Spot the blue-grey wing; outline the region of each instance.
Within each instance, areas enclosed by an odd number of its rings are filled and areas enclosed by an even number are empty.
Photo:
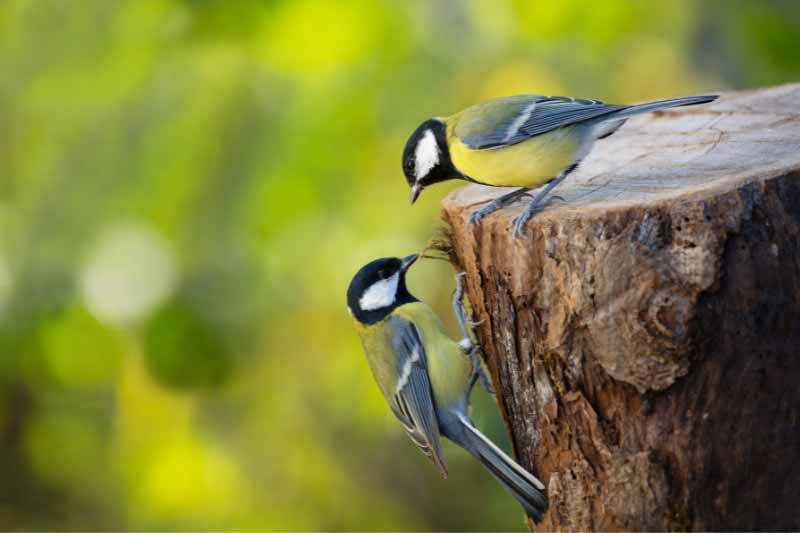
[[[515,144],[535,136],[560,128],[599,118],[623,109],[629,106],[610,105],[598,100],[577,99],[566,97],[529,95],[523,106],[519,100],[513,101],[511,114],[502,113],[502,119],[481,130],[474,127],[465,129],[459,139],[470,148],[476,150],[498,148]],[[472,116],[485,113],[488,109],[481,110],[479,106],[466,110],[459,120],[467,124],[476,122]]]
[[[414,443],[427,455],[432,459],[443,475],[447,476],[447,470],[441,446],[441,439],[428,374],[426,353],[420,333],[414,324],[400,317],[391,317],[387,325],[392,331],[392,348],[397,357],[397,383],[395,392],[390,400],[390,407]]]

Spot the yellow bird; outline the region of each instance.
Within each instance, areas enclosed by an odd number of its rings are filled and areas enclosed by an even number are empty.
[[[447,472],[441,441],[442,435],[460,446],[479,460],[518,502],[535,522],[539,522],[549,505],[543,483],[509,457],[475,427],[468,415],[470,392],[478,377],[484,377],[484,386],[489,386],[477,359],[477,350],[468,332],[466,314],[462,302],[461,274],[457,278],[457,290],[453,303],[463,336],[460,342],[453,341],[447,334],[442,323],[430,307],[413,296],[406,288],[406,272],[419,256],[413,255],[403,258],[383,258],[374,260],[361,268],[353,278],[347,292],[347,303],[375,380],[394,414],[412,440],[434,463],[444,476]]]
[[[468,226],[478,222],[487,215],[505,206],[534,188],[546,185],[531,201],[521,216],[514,220],[514,238],[523,233],[525,224],[535,212],[550,204],[544,199],[550,191],[577,167],[592,148],[594,141],[611,135],[632,115],[674,107],[706,103],[717,99],[718,95],[688,96],[634,105],[611,105],[601,101],[555,96],[520,95],[493,99],[473,106],[449,117],[427,119],[412,134],[406,144],[403,155],[403,170],[411,191],[412,205],[423,189],[432,184],[452,179],[460,179],[484,185],[521,188],[496,199],[470,216]]]

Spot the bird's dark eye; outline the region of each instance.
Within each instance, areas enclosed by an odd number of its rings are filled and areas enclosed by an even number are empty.
[[[414,163],[412,160],[408,159],[405,162],[405,169],[407,173],[412,173],[414,169]]]
[[[380,280],[381,279],[385,279],[385,272],[382,268],[381,270],[379,270],[377,274]]]

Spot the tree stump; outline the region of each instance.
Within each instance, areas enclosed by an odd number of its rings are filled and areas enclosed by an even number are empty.
[[[517,243],[511,237],[512,220],[525,206],[525,200],[487,217],[478,228],[466,229],[467,218],[476,205],[508,191],[470,184],[443,200],[443,216],[450,226],[453,262],[467,273],[467,289],[482,346],[518,459],[547,483],[551,505],[540,530],[800,530],[800,84],[726,94],[713,104],[664,111],[632,118],[614,135],[598,142],[578,170],[554,191],[566,199],[535,215]]]

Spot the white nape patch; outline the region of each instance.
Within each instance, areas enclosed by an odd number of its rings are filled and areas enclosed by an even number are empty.
[[[439,162],[439,156],[440,152],[434,135],[431,129],[427,129],[424,135],[418,142],[415,151],[415,176],[418,181],[429,173]]]
[[[407,383],[410,376],[411,370],[414,363],[420,361],[419,352],[419,347],[415,346],[411,357],[405,363],[401,371],[398,381],[396,389],[396,394],[400,392],[404,388]]]
[[[397,272],[389,278],[378,281],[372,284],[363,294],[359,301],[360,308],[365,311],[370,311],[390,306],[394,303],[400,276],[400,272]]]
[[[503,142],[507,142],[518,133],[519,129],[530,117],[534,110],[536,106],[536,102],[531,102],[523,111],[509,126],[504,137]]]

